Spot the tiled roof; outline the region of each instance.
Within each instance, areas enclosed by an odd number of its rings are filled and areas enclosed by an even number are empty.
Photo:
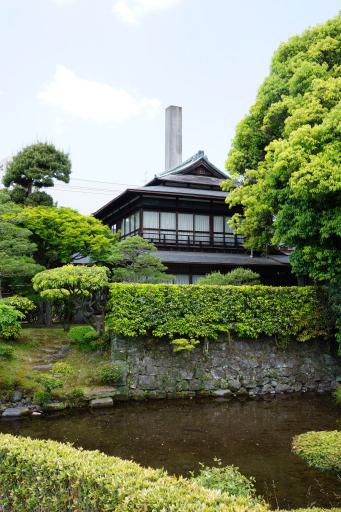
[[[184,251],[167,251],[159,250],[159,251],[152,253],[160,259],[164,263],[198,264],[221,265],[225,264],[228,265],[243,265],[254,266],[252,265],[272,266],[276,265],[281,266],[288,264],[289,260],[282,259],[279,261],[276,256],[266,257],[256,256],[258,257],[251,257],[247,254],[223,253],[198,252]]]
[[[145,186],[147,187],[132,188],[126,189],[130,192],[145,193],[155,193],[169,195],[167,194],[175,195],[177,194],[191,196],[202,196],[214,198],[225,199],[229,193],[225,192],[216,190],[204,189],[200,189],[185,187],[154,186]]]
[[[222,179],[226,178],[228,176],[209,161],[207,156],[205,155],[204,151],[200,150],[194,155],[176,167],[162,172],[157,176],[162,177],[169,175],[177,174],[182,172],[193,165],[201,160],[203,160],[209,164],[213,169],[221,175]]]

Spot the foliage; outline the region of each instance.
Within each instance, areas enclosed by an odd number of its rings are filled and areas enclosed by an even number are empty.
[[[36,246],[30,239],[32,233],[27,229],[20,226],[19,224],[21,212],[21,208],[11,202],[8,193],[4,191],[0,191],[0,298],[3,286],[10,291],[16,287],[20,287],[25,288],[34,274],[42,270],[41,266],[36,264],[32,256],[36,250]]]
[[[183,338],[179,338],[177,339],[173,339],[171,343],[172,343],[173,347],[173,352],[175,353],[183,351],[191,351],[200,343],[199,341],[192,338],[190,339]]]
[[[326,291],[328,297],[329,303],[329,309],[331,318],[335,324],[336,336],[336,340],[338,344],[339,350],[339,355],[341,355],[341,284],[333,285],[329,284],[324,287]]]
[[[74,375],[75,372],[73,367],[67,363],[63,361],[57,361],[57,362],[53,364],[52,370],[52,374],[54,375],[58,374],[62,375],[66,377]]]
[[[225,183],[224,189],[230,191],[227,201],[229,206],[243,205],[243,216],[237,214],[232,219],[231,224],[237,232],[246,236],[246,246],[264,251],[268,245],[283,244],[296,249],[290,258],[294,273],[308,277],[316,281],[341,282],[341,174],[340,159],[341,149],[340,128],[341,106],[340,48],[341,40],[341,14],[325,23],[306,30],[302,35],[290,38],[288,42],[280,46],[273,56],[270,74],[259,89],[256,101],[246,118],[239,124],[226,164],[227,168],[236,179]]]
[[[209,274],[204,277],[198,279],[196,283],[198,285],[253,285],[260,284],[260,275],[252,270],[240,267],[238,267],[225,274],[221,274],[220,272],[213,272]]]
[[[102,260],[104,264],[112,268],[112,282],[155,283],[166,282],[172,279],[172,276],[166,274],[167,267],[163,265],[159,258],[150,253],[157,251],[155,245],[139,236],[132,236],[113,245]]]
[[[0,343],[0,358],[5,359],[12,359],[14,355],[14,350],[12,346],[4,343]]]
[[[23,320],[24,315],[13,307],[4,303],[3,301],[0,301],[0,338],[6,339],[14,339],[18,338],[21,333],[21,329],[20,320]]]
[[[62,267],[43,271],[35,276],[32,281],[34,289],[40,293],[41,297],[45,298],[53,303],[60,302],[65,306],[65,314],[64,319],[66,328],[68,326],[77,311],[82,315],[85,321],[91,325],[99,335],[103,332],[104,326],[104,318],[106,303],[106,293],[108,282],[108,270],[104,267],[66,265]]]
[[[296,436],[293,440],[293,451],[311,466],[324,471],[334,471],[341,474],[341,431],[328,431],[316,432],[312,431]]]
[[[149,512],[175,511],[180,512],[266,512],[266,505],[256,504],[247,498],[231,496],[217,491],[205,489],[194,482],[170,476],[160,469],[143,468],[134,462],[108,456],[96,451],[87,451],[54,441],[35,440],[0,434],[0,500],[4,509],[20,512],[47,510],[51,512],[69,511],[73,510],[99,512],[107,511],[128,512],[144,511]]]
[[[96,374],[96,378],[101,384],[105,384],[110,385],[116,384],[122,380],[122,368],[119,364],[108,363],[107,364],[100,366],[97,370]]]
[[[67,208],[51,208],[43,206],[39,206],[34,208],[29,207],[25,208],[22,215],[23,225],[33,233],[33,239],[38,248],[36,255],[37,261],[49,269],[88,256],[92,259],[96,259],[116,242],[117,236],[112,233],[108,227],[103,225],[100,221],[91,216],[83,215],[74,210]]]
[[[212,467],[200,464],[200,470],[199,474],[195,476],[192,473],[192,479],[201,486],[210,489],[215,489],[233,496],[241,496],[257,502],[255,484],[254,478],[248,478],[240,473],[239,468],[232,465],[230,466],[223,466],[221,460],[217,459],[214,459],[216,465]]]
[[[57,389],[63,387],[63,382],[60,380],[48,374],[42,374],[36,379],[38,383],[42,385],[42,386],[46,392],[51,393]]]
[[[116,335],[133,336],[149,335],[172,338],[179,337],[216,339],[220,333],[233,332],[239,337],[256,338],[263,336],[273,336],[279,339],[295,338],[301,341],[311,340],[319,336],[328,336],[330,328],[328,318],[324,305],[324,295],[320,289],[312,287],[223,286],[207,287],[188,285],[165,285],[119,284],[110,284],[109,311],[107,318],[108,329]]]
[[[52,401],[52,397],[51,392],[44,390],[37,390],[39,391],[35,391],[33,395],[33,402],[41,406],[45,406],[46,405]]]
[[[36,306],[31,300],[26,297],[19,296],[17,295],[12,295],[14,296],[6,297],[3,301],[4,303],[9,305],[15,308],[15,309],[23,314],[25,319],[36,310]]]
[[[86,325],[82,325],[80,326],[76,326],[72,327],[69,331],[68,336],[71,341],[78,342],[91,341],[97,339],[98,336],[95,330],[90,326]]]
[[[83,389],[79,388],[74,388],[69,392],[64,394],[64,397],[66,402],[69,407],[79,407],[83,405],[85,400],[85,394]]]
[[[68,183],[70,178],[71,170],[71,163],[68,155],[58,150],[50,143],[37,143],[23,148],[12,160],[7,167],[3,178],[3,182],[6,187],[15,186],[11,192],[12,198],[15,202],[34,205],[42,203],[52,207],[52,198],[44,192],[38,190],[43,187],[52,187],[54,184],[54,179]]]
[[[336,390],[335,392],[335,396],[337,403],[341,405],[341,385],[339,385]]]

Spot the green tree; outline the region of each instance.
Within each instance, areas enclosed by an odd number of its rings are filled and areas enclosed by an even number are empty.
[[[169,281],[174,277],[166,273],[167,267],[163,265],[159,258],[150,253],[157,250],[154,244],[138,236],[132,236],[117,243],[111,249],[103,258],[103,263],[112,269],[112,282],[119,282],[144,283],[160,283]]]
[[[234,178],[225,183],[224,188],[230,192],[227,202],[229,206],[243,205],[244,215],[233,215],[231,225],[247,238],[245,246],[263,250],[272,245],[286,245],[295,249],[290,259],[293,270],[298,275],[307,276],[316,281],[341,282],[341,168],[340,164],[341,146],[340,128],[341,110],[341,15],[329,21],[307,30],[301,35],[293,37],[286,43],[281,44],[273,57],[270,73],[259,90],[256,101],[246,117],[239,125],[225,166]]]
[[[39,190],[43,187],[50,187],[54,186],[54,179],[68,183],[70,178],[71,170],[71,163],[68,155],[58,150],[51,144],[39,142],[26,147],[19,152],[8,165],[3,180],[5,187],[13,187],[10,192],[13,200],[18,203],[34,205],[41,204],[52,206],[53,202],[52,198],[46,193]]]
[[[95,260],[113,245],[117,241],[117,236],[112,233],[108,227],[103,225],[100,221],[91,216],[83,215],[74,210],[67,208],[51,208],[43,206],[33,207],[25,207],[22,215],[23,225],[33,233],[32,239],[36,244],[38,249],[35,255],[37,262],[43,265],[47,268],[51,268],[75,261],[83,257],[89,257]]]
[[[32,280],[34,289],[44,298],[53,304],[62,306],[64,321],[64,329],[68,328],[76,313],[80,313],[88,324],[95,328],[97,333],[100,335],[104,332],[104,321],[107,295],[108,277],[108,270],[104,267],[99,267],[95,266],[89,267],[81,265],[66,265],[58,268],[43,271],[35,275]]]
[[[260,275],[252,270],[243,268],[242,267],[238,267],[225,274],[221,274],[220,272],[213,272],[209,274],[204,277],[198,279],[196,284],[201,285],[255,285],[260,284]]]
[[[18,224],[22,211],[20,207],[11,202],[8,193],[4,191],[0,191],[0,298],[2,295],[3,287],[11,292],[17,288],[25,289],[23,288],[30,286],[30,280],[34,274],[42,270],[43,266],[36,264],[32,256],[36,250],[36,246],[30,239],[32,233],[27,229],[22,227]]]

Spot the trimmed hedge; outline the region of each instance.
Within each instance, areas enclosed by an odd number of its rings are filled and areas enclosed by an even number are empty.
[[[219,491],[205,489],[197,484],[188,480],[169,476],[162,470],[143,468],[136,463],[105,455],[97,451],[86,451],[53,441],[35,440],[0,434],[0,501],[3,512],[36,512],[44,510],[51,512],[81,512],[85,511],[98,512],[112,511],[121,512],[242,512],[267,512],[267,507],[262,504],[256,504],[244,497],[235,497]]]
[[[256,338],[263,336],[273,336],[284,341],[293,338],[304,342],[320,336],[327,336],[330,331],[322,290],[314,287],[225,286],[161,285],[135,284],[116,284],[110,284],[109,311],[107,318],[108,328],[116,335],[131,336],[152,335],[158,337],[183,337],[216,339],[220,333],[233,333],[239,337]]]
[[[341,431],[326,431],[316,432],[312,431],[296,436],[293,440],[293,451],[311,466],[324,471],[334,471],[341,474]]]

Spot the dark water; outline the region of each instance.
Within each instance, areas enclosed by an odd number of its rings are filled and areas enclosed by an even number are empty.
[[[226,464],[235,464],[245,474],[256,478],[258,491],[275,507],[291,508],[315,505],[327,507],[341,505],[341,480],[335,475],[313,470],[291,453],[291,440],[294,435],[310,430],[341,429],[341,417],[340,410],[329,396],[304,395],[297,397],[291,396],[267,400],[247,401],[202,400],[161,401],[120,403],[112,410],[103,412],[80,411],[39,418],[31,418],[18,421],[0,421],[0,430],[4,432],[72,442],[87,449],[99,449],[106,453],[134,460],[145,466],[163,467],[171,473],[186,475],[191,471],[197,471],[199,463],[211,464],[214,457],[218,457]]]

